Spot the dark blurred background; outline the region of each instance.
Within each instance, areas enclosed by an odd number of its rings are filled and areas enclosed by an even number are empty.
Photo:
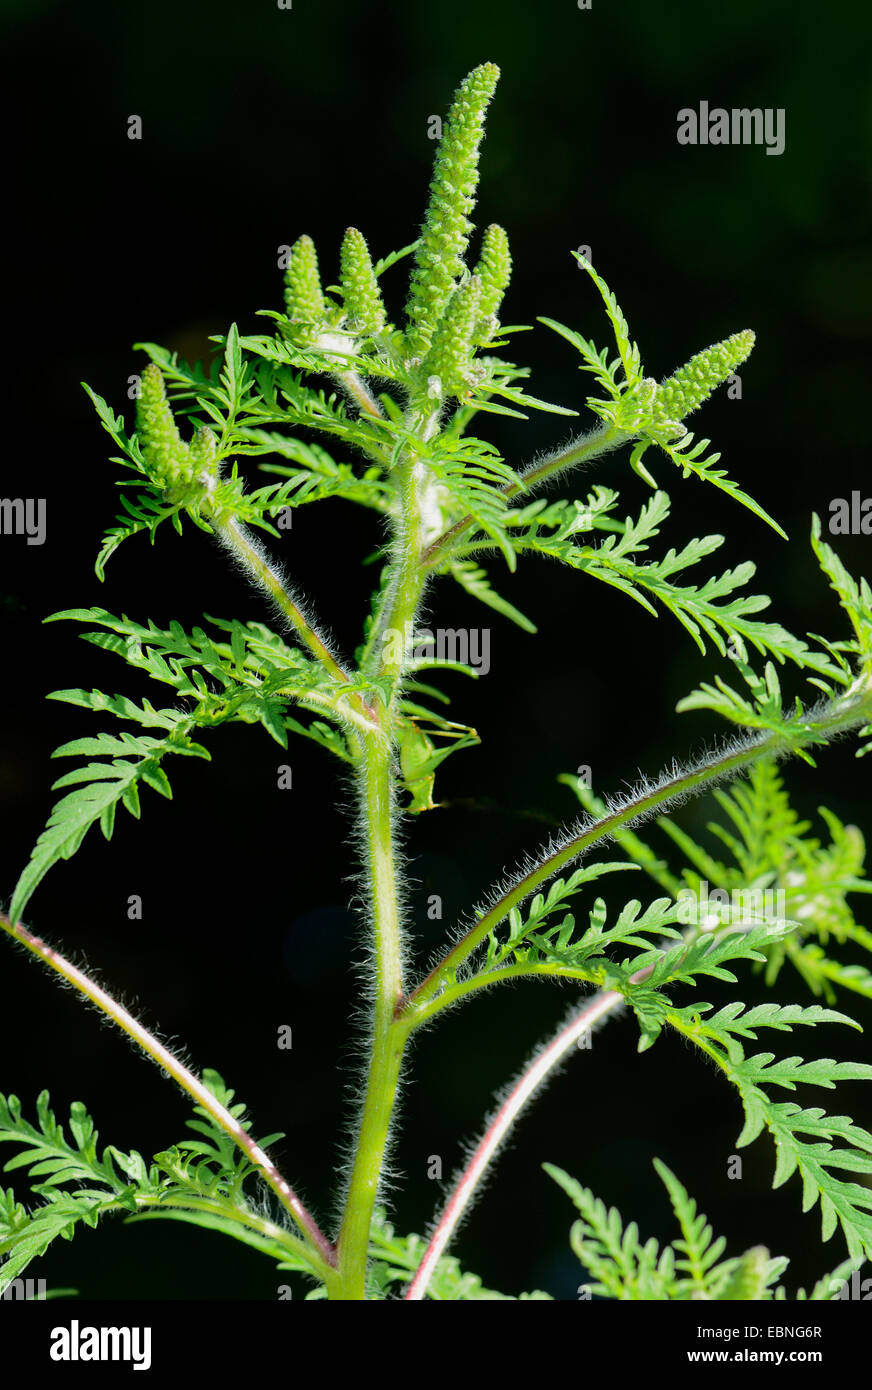
[[[151,339],[194,359],[234,320],[249,333],[282,301],[277,247],[310,232],[329,283],[345,225],[359,225],[377,256],[415,239],[435,149],[426,131],[470,66],[493,59],[503,70],[484,148],[478,222],[507,226],[516,268],[504,315],[517,324],[555,316],[605,345],[608,327],[595,292],[568,253],[582,244],[619,296],[650,373],[659,379],[701,347],[747,325],[759,335],[738,402],[721,393],[697,419],[730,470],[790,532],[790,542],[661,459],[652,465],[676,502],[662,548],[711,530],[725,534],[719,568],[753,556],[779,618],[793,629],[843,636],[837,609],[809,554],[810,514],[855,489],[872,496],[861,426],[868,397],[872,297],[870,15],[860,4],[671,3],[444,0],[437,6],[265,0],[153,0],[146,6],[5,0],[1,12],[6,254],[4,495],[47,498],[47,543],[2,538],[2,897],[6,900],[53,803],[51,749],[98,726],[88,713],[43,700],[49,690],[78,684],[138,693],[133,672],[77,640],[73,625],[39,626],[45,614],[76,604],[191,625],[204,613],[265,619],[268,612],[197,531],[126,544],[98,583],[92,560],[118,503],[109,445],[78,383],[85,380],[129,418],[128,377],[144,365],[130,344]],[[260,729],[234,726],[211,736],[212,764],[178,760],[170,804],[145,791],[140,824],[121,812],[111,848],[93,831],[73,862],[54,868],[31,902],[28,923],[90,966],[201,1066],[215,1066],[248,1104],[258,1132],[288,1131],[276,1152],[291,1180],[327,1222],[356,1065],[350,1029],[364,944],[349,902],[354,890],[349,788],[325,752],[298,740],[287,759]],[[453,717],[478,727],[483,745],[448,762],[437,789],[449,804],[406,829],[417,963],[424,964],[455,918],[501,872],[578,808],[556,775],[587,763],[602,794],[697,748],[718,731],[706,715],[675,716],[676,700],[718,668],[667,615],[656,621],[617,592],[541,563],[510,579],[490,570],[540,628],[534,639],[446,586],[431,593],[430,625],[491,627],[492,672],[476,684],[447,675]],[[798,1179],[772,1194],[773,1149],[765,1138],[746,1151],[743,1181],[726,1178],[741,1120],[735,1093],[670,1037],[639,1058],[634,1023],[614,1020],[558,1077],[522,1123],[455,1249],[466,1265],[506,1293],[538,1286],[571,1300],[583,1277],[567,1243],[572,1210],[539,1166],[554,1161],[661,1240],[675,1235],[651,1157],[671,1165],[736,1253],[759,1241],[791,1257],[790,1284],[808,1283],[843,1257],[836,1240],[821,1252],[818,1214],[801,1217]],[[187,1105],[123,1040],[15,949],[1,947],[0,1088],[33,1102],[46,1085],[59,1112],[86,1100],[106,1141],[151,1153],[181,1138]],[[571,994],[529,984],[479,999],[426,1034],[411,1054],[391,1202],[398,1230],[423,1230],[440,1197],[427,1165],[438,1154],[448,1177],[500,1088],[568,1008]],[[256,1253],[194,1228],[108,1224],[51,1250],[38,1272],[89,1297],[273,1299],[284,1277]],[[380,538],[371,516],[336,501],[297,511],[284,558],[346,651],[357,642],[371,573],[358,564]],[[787,148],[679,146],[676,113],[699,104],[785,108]],[[843,746],[787,773],[796,805],[868,824],[868,770]],[[581,408],[589,388],[570,347],[540,327],[515,341],[537,394]],[[535,414],[528,423],[481,416],[481,430],[518,463],[567,437],[567,421]],[[598,473],[636,511],[648,493],[617,454]],[[868,1042],[821,1029],[805,1054],[870,1057]],[[869,573],[869,537],[839,544],[853,572]],[[609,882],[609,902],[657,894],[638,879]],[[856,1086],[843,1099],[859,1123],[872,1124],[872,1101]],[[406,265],[383,281],[396,313],[403,307]],[[700,834],[712,805],[686,810],[682,823]],[[276,790],[276,767],[293,764],[294,790]],[[427,921],[428,895],[442,895],[444,921]],[[127,920],[129,895],[143,895],[143,921]],[[279,1025],[293,1027],[293,1050],[276,1049]],[[142,117],[143,139],[127,139],[132,114]],[[748,981],[740,997],[765,998],[760,981]],[[792,978],[775,997],[804,998]],[[869,1004],[843,1001],[867,1025]]]

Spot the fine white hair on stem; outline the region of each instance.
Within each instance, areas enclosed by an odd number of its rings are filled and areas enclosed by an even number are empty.
[[[528,854],[512,872],[506,874],[486,892],[473,909],[452,929],[449,940],[452,947],[458,945],[484,916],[499,909],[504,900],[521,886],[528,877],[550,861],[559,860],[552,873],[563,871],[587,852],[587,847],[581,844],[575,857],[560,859],[564,852],[598,826],[668,789],[671,783],[680,781],[695,773],[710,769],[711,773],[705,783],[705,791],[739,774],[745,769],[726,766],[719,772],[714,765],[760,746],[766,741],[766,735],[755,735],[728,738],[706,752],[698,761],[682,765],[676,760],[655,779],[642,776],[630,790],[604,799],[604,811],[601,816],[583,815],[545,843],[537,853]],[[620,824],[620,830],[633,828],[662,813],[667,807],[674,809],[700,794],[701,787],[680,787],[671,795],[651,806],[640,804],[638,813]],[[531,885],[525,898],[538,891],[549,874]],[[606,828],[597,843],[609,842],[614,836]],[[444,955],[431,963],[437,965]]]
[[[238,1121],[212,1091],[206,1082],[152,1031],[146,1028],[135,1016],[96,981],[91,973],[83,970],[19,922],[15,924],[4,913],[0,919],[0,926],[16,941],[97,1008],[120,1029],[199,1106],[208,1114],[212,1122],[227,1133],[269,1184],[293,1219],[310,1250],[325,1265],[332,1262],[333,1249],[298,1196],[279,1172],[272,1160],[258,1147]]]
[[[452,1190],[441,1216],[430,1232],[427,1248],[405,1296],[407,1301],[423,1300],[439,1260],[481,1192],[494,1160],[507,1141],[520,1114],[554,1076],[576,1047],[581,1036],[592,1032],[603,1024],[611,1014],[624,1007],[625,1001],[621,995],[610,991],[602,991],[586,1000],[582,1006],[573,1006],[553,1037],[536,1049],[520,1072],[496,1095],[496,1107],[486,1119],[483,1132],[477,1143],[468,1146],[464,1164],[452,1180]]]
[[[615,451],[626,442],[629,436],[622,432],[608,438],[608,428],[602,424],[582,433],[571,436],[566,443],[554,449],[541,451],[535,455],[531,461],[518,471],[518,476],[522,483],[524,493],[530,487],[558,480],[569,472],[589,467],[607,453]],[[578,451],[588,445],[598,445],[596,452],[583,460],[576,456]]]
[[[351,1034],[345,1053],[351,1073],[346,1080],[344,1090],[351,1107],[339,1145],[338,1180],[334,1195],[333,1219],[338,1229],[345,1211],[366,1095],[367,1075],[374,1033],[374,1015],[377,996],[375,918],[365,796],[360,780],[348,777],[348,798],[354,808],[348,840],[357,866],[345,876],[352,886],[351,907],[356,910],[361,926],[357,958],[352,964],[359,986],[350,1016]],[[407,927],[410,915],[408,902],[410,882],[398,830],[400,818],[396,794],[396,777],[392,777],[390,815],[400,932],[399,939],[403,972],[410,968]],[[401,1072],[376,1195],[377,1203],[398,1183],[400,1175],[394,1170],[391,1160],[394,1134],[405,1082]]]
[[[240,522],[234,519],[226,524],[216,523],[213,532],[215,539],[229,557],[235,568],[262,592],[285,632],[300,640],[302,632],[305,641],[305,632],[316,634],[325,652],[335,665],[340,665],[341,659],[330,635],[323,632],[308,612],[308,602],[291,581],[284,567],[276,561],[259,538]]]

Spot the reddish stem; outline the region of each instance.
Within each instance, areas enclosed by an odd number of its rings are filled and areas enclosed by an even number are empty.
[[[491,1121],[466,1166],[445,1208],[416,1273],[405,1295],[405,1300],[420,1300],[424,1298],[437,1263],[447,1247],[485,1171],[522,1111],[553,1070],[576,1044],[579,1038],[626,1000],[615,990],[595,993],[560,1029],[553,1039],[537,1051],[530,1063],[516,1080]],[[631,978],[631,983],[638,983],[652,973],[653,965],[636,972]]]
[[[4,914],[0,913],[0,926],[92,1002],[131,1038],[161,1069],[172,1077],[224,1129],[260,1172],[308,1240],[328,1266],[335,1265],[335,1248],[323,1234],[317,1223],[269,1157],[246,1132],[240,1123],[181,1061],[109,994],[67,959],[25,928],[21,923],[15,924]]]

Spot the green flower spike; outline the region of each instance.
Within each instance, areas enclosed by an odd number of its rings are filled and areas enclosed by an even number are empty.
[[[455,291],[435,332],[430,350],[422,365],[422,374],[429,378],[439,378],[442,396],[462,396],[469,390],[470,384],[468,377],[473,355],[475,333],[481,314],[481,281],[474,275],[464,285]]]
[[[496,224],[492,224],[485,230],[480,257],[473,273],[481,280],[481,317],[496,316],[511,276],[512,265],[507,234],[503,228]]]
[[[384,326],[386,319],[385,310],[366,240],[356,228],[350,227],[346,230],[341,249],[341,283],[349,327],[364,335],[371,335],[380,331]]]
[[[163,374],[155,363],[149,363],[142,375],[140,393],[136,407],[137,432],[143,458],[154,482],[165,488],[189,479],[191,474],[188,446],[182,441],[166,396]]]
[[[478,177],[478,159],[485,115],[499,76],[499,69],[493,64],[483,64],[469,74],[458,90],[446,121],[435,163],[429,203],[411,280],[411,292],[407,310],[408,320],[407,347],[410,357],[419,359],[423,357],[454,290],[465,269],[463,259],[472,226],[468,218],[474,206]]]
[[[197,431],[189,447],[189,454],[192,476],[207,487],[212,480],[218,480],[219,464],[216,436],[209,427],[204,426]]]
[[[296,321],[309,323],[323,321],[326,316],[326,307],[322,291],[315,247],[311,238],[303,234],[293,246],[285,273],[285,300],[288,317]]]
[[[744,330],[700,352],[658,387],[653,408],[653,421],[658,425],[673,421],[679,422],[696,409],[748,358],[755,342],[755,333],[751,330]]]

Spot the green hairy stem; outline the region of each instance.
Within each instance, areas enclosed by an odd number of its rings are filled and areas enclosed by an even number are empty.
[[[392,750],[383,747],[366,755],[361,773],[374,946],[374,995],[369,1068],[355,1154],[338,1242],[338,1279],[334,1296],[354,1300],[364,1299],[370,1228],[384,1162],[399,1078],[404,1040],[394,1025],[394,1015],[403,991],[403,966],[401,936],[401,905],[398,899],[398,870],[393,840],[393,795]]]
[[[820,1206],[823,1241],[837,1233],[848,1259],[809,1295],[815,1300],[872,1254],[872,1136],[845,1117],[778,1097],[804,1083],[830,1089],[872,1077],[872,1065],[751,1051],[759,1030],[858,1024],[833,1004],[872,999],[871,936],[854,917],[853,897],[868,892],[861,831],[821,808],[830,839],[813,838],[791,806],[781,768],[850,735],[860,756],[872,739],[872,589],[850,573],[810,519],[814,567],[837,599],[841,629],[828,638],[793,633],[768,614],[768,598],[748,591],[750,560],[719,573],[708,564],[725,537],[705,534],[668,549],[659,539],[673,505],[650,469],[726,495],[752,536],[783,529],[684,424],[750,358],[756,335],[745,328],[699,352],[659,383],[644,364],[614,292],[583,255],[573,272],[604,318],[605,347],[554,319],[540,319],[575,354],[586,387],[564,406],[529,394],[526,369],[501,355],[517,330],[501,321],[526,269],[513,264],[507,229],[494,222],[479,237],[473,224],[486,118],[500,72],[485,62],[463,79],[445,118],[419,238],[381,259],[355,226],[331,250],[297,234],[265,333],[222,333],[211,369],[147,342],[133,429],[87,386],[125,474],[122,509],[104,537],[95,568],[101,581],[115,549],[202,530],[270,612],[271,620],[211,618],[189,630],[98,608],[65,610],[45,619],[80,624],[82,635],[158,686],[160,700],[65,686],[49,698],[101,716],[101,731],[78,733],[53,755],[78,761],[53,784],[60,794],[0,918],[1,931],[121,1029],[187,1096],[197,1136],[150,1155],[99,1147],[91,1115],[76,1101],[66,1133],[41,1093],[33,1124],[14,1095],[0,1095],[0,1141],[22,1150],[12,1168],[31,1169],[28,1203],[0,1187],[0,1293],[54,1240],[111,1215],[183,1221],[234,1237],[273,1259],[309,1296],[341,1301],[502,1298],[446,1253],[504,1140],[541,1087],[601,1021],[623,1011],[638,1024],[640,1052],[671,1029],[735,1088],[740,1148],[767,1131],[775,1143],[774,1187],[801,1178],[803,1209]],[[153,814],[178,758],[209,759],[221,725],[256,724],[284,750],[300,735],[343,765],[355,788],[358,897],[367,965],[357,1046],[360,1086],[332,1232],[325,1229],[267,1152],[280,1135],[254,1140],[243,1108],[215,1071],[196,1074],[91,976],[25,924],[45,876],[74,855],[95,826],[110,841],[119,812]],[[623,796],[600,799],[581,776],[562,776],[584,808],[507,879],[496,877],[425,962],[408,927],[415,876],[405,863],[411,824],[426,838],[443,761],[480,741],[479,731],[446,714],[441,673],[486,674],[468,646],[448,653],[420,626],[433,590],[477,599],[490,610],[500,642],[530,642],[536,629],[479,562],[484,556],[511,575],[539,557],[599,582],[602,602],[635,601],[648,616],[659,614],[719,668],[678,704],[729,729],[709,753],[672,766]],[[503,1093],[427,1239],[395,1234],[385,1209],[409,1039],[485,990],[537,979],[578,991],[569,1015]],[[802,1300],[777,1283],[788,1261],[761,1244],[726,1254],[677,1176],[654,1159],[683,1235],[662,1252],[569,1173],[544,1166],[577,1210],[570,1240],[596,1298]],[[335,497],[377,513],[383,529],[374,569],[355,652],[338,650],[322,596],[304,601],[276,555],[291,512]],[[563,444],[510,461],[474,431],[492,412],[526,420],[531,411],[588,418]],[[686,801],[709,795],[729,824],[698,844],[677,818]],[[795,970],[801,1003],[743,1002],[785,970]],[[705,1001],[703,976],[740,987],[718,1010]],[[651,488],[641,505],[620,494],[629,470]],[[628,870],[649,887],[628,901],[613,885]],[[670,842],[669,861],[647,840],[646,824]],[[333,1137],[304,1131],[327,1162]],[[351,606],[360,584],[352,569],[343,593]],[[514,687],[495,692],[493,708],[517,695]]]

